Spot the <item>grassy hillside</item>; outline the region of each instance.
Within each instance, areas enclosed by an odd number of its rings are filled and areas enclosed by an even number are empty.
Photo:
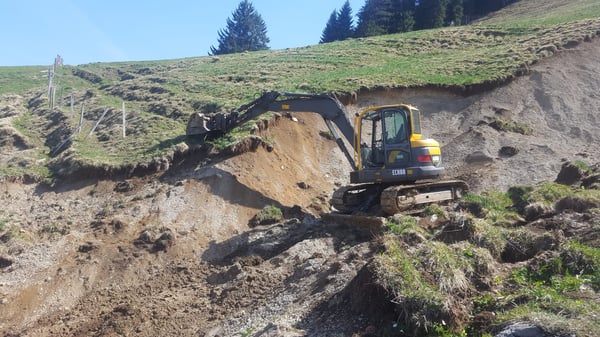
[[[195,111],[208,113],[237,107],[264,90],[350,93],[365,89],[430,86],[452,87],[460,90],[500,84],[526,71],[528,66],[562,48],[595,38],[600,31],[600,5],[594,0],[571,1],[567,4],[557,1],[524,0],[472,25],[358,39],[293,49],[146,62],[99,63],[59,67],[55,77],[58,102],[54,112],[49,112],[47,92],[48,69],[41,67],[0,67],[0,95],[14,94],[22,96],[26,112],[13,119],[12,123],[26,139],[44,138],[43,146],[37,147],[36,163],[49,164],[51,158],[42,159],[73,132],[77,125],[81,104],[85,104],[85,119],[82,132],[74,137],[73,145],[63,155],[93,165],[121,166],[150,161],[172,151],[173,146],[181,142],[188,114]],[[128,115],[127,138],[121,138],[120,111],[124,101]],[[105,108],[109,109],[108,118],[99,125],[97,134],[86,136]],[[74,99],[74,112],[69,107],[71,94]]]

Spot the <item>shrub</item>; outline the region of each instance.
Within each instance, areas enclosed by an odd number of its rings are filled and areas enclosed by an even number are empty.
[[[283,219],[283,214],[282,210],[278,207],[273,205],[267,205],[257,213],[254,217],[252,222],[256,225],[263,225],[277,223]]]

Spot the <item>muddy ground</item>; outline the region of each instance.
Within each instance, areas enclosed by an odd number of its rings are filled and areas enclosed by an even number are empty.
[[[231,157],[202,158],[192,155],[172,163],[166,172],[134,178],[67,180],[51,187],[26,181],[4,181],[0,183],[1,219],[5,224],[0,232],[0,336],[336,336],[365,335],[378,329],[382,321],[394,315],[389,299],[374,283],[366,266],[381,248],[376,233],[322,220],[320,214],[328,211],[327,201],[335,187],[345,183],[350,168],[335,143],[324,137],[325,124],[316,116],[296,113],[293,119],[283,115],[262,135],[272,141],[272,149],[262,148]],[[447,177],[465,179],[474,191],[529,185],[556,178],[564,159],[594,162],[600,139],[600,58],[600,43],[596,40],[562,51],[532,67],[529,74],[499,88],[465,97],[442,89],[381,90],[361,93],[348,109],[352,113],[366,106],[405,102],[418,106],[423,114],[424,133],[442,143]],[[251,225],[252,217],[265,205],[275,205],[284,210],[285,222],[257,226]],[[532,128],[532,135],[495,129],[497,119],[511,120]],[[2,142],[4,154],[28,150],[13,132],[10,141]]]

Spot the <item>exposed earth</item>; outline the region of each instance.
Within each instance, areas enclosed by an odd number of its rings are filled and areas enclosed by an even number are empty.
[[[345,224],[325,221],[319,214],[329,211],[328,200],[334,189],[347,181],[350,168],[333,141],[326,138],[325,125],[316,115],[295,114],[278,117],[260,134],[273,145],[247,149],[250,144],[241,144],[234,155],[195,153],[175,158],[163,172],[137,177],[124,176],[107,179],[66,179],[53,186],[22,180],[7,180],[0,182],[1,218],[11,220],[0,232],[0,336],[304,336],[366,336],[379,330],[381,322],[395,315],[388,295],[374,284],[368,266],[382,248],[376,233]],[[405,102],[418,106],[423,115],[424,134],[441,142],[448,177],[466,180],[474,192],[554,181],[565,160],[597,161],[596,151],[600,143],[600,42],[596,39],[565,50],[532,66],[529,73],[497,88],[469,95],[457,94],[457,90],[431,88],[378,90],[359,93],[348,107],[350,114],[368,106]],[[4,131],[2,144],[3,161],[28,149],[16,136]],[[255,224],[252,218],[267,204],[283,209],[284,221]],[[507,120],[530,129],[525,134],[500,128],[498,122]],[[1,102],[5,107],[23,98],[10,97]]]

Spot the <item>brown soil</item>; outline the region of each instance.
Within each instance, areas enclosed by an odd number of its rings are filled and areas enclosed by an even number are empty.
[[[0,335],[11,336],[293,336],[308,335],[313,336],[367,334],[391,314],[385,294],[373,284],[366,266],[378,248],[369,232],[322,220],[318,214],[328,211],[327,200],[336,186],[346,182],[349,166],[335,144],[321,135],[326,128],[319,117],[308,114],[294,114],[295,120],[284,116],[260,135],[272,145],[231,157],[215,157],[209,162],[191,156],[171,163],[167,172],[135,178],[68,180],[54,186],[5,181],[0,184],[1,220],[9,219],[0,231]],[[348,110],[352,113],[363,107],[403,101],[418,106],[424,117],[424,133],[441,142],[448,176],[465,179],[475,191],[555,180],[564,159],[596,160],[594,151],[600,144],[598,109],[600,102],[600,43],[596,40],[562,52],[533,66],[530,73],[500,88],[464,97],[439,89],[419,89],[376,91],[361,94]],[[248,221],[265,205],[275,205],[285,210],[286,222],[251,228]],[[497,130],[492,123],[500,117],[532,127],[533,135]],[[0,131],[15,140],[3,143],[3,151],[28,151],[14,131],[0,122]]]

